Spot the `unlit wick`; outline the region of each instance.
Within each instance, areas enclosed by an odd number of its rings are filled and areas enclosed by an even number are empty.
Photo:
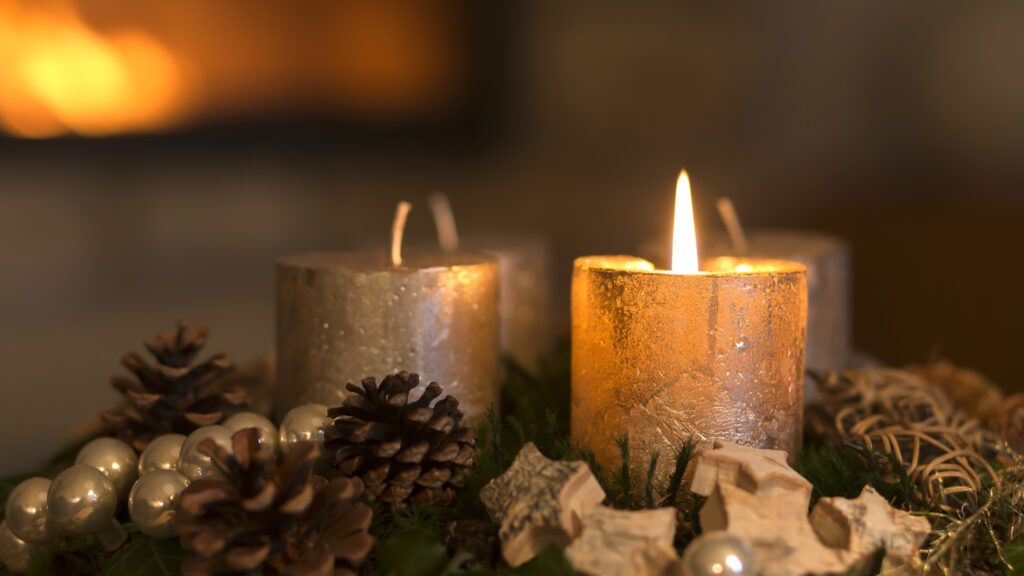
[[[456,225],[450,202],[447,196],[444,193],[436,192],[429,197],[429,205],[433,215],[437,232],[439,245],[444,252],[453,252],[457,250],[459,245],[459,239]]]
[[[391,255],[391,262],[394,267],[399,267],[402,263],[401,246],[408,215],[413,206],[410,203],[402,200],[397,206],[393,223],[392,232]]]
[[[733,248],[738,255],[747,255],[749,250],[747,239],[733,203],[728,197],[720,197],[716,203],[716,207],[729,235]]]

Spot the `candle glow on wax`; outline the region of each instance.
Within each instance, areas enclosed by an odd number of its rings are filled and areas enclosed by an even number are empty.
[[[679,175],[677,182],[673,229],[672,263],[671,270],[676,273],[693,274],[699,272],[697,246],[693,208],[690,185],[687,173],[684,169]]]

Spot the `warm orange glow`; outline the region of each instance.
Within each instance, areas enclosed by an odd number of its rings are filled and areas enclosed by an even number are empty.
[[[184,107],[184,77],[182,66],[162,44],[147,34],[130,30],[102,33],[91,28],[80,16],[71,1],[41,3],[30,0],[0,0],[0,124],[13,134],[31,138],[45,138],[70,133],[92,136],[121,132],[157,129],[178,119]]]
[[[677,181],[673,233],[672,260],[672,271],[679,273],[695,273],[699,271],[695,226],[691,190],[687,173],[684,169],[680,174]]]

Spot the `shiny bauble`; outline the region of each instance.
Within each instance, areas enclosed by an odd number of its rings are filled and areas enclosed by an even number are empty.
[[[31,559],[31,545],[14,535],[9,529],[6,521],[0,521],[0,565],[3,565],[9,571],[15,573],[27,572]]]
[[[113,482],[96,468],[86,465],[76,464],[57,475],[50,486],[48,500],[49,518],[56,528],[72,536],[82,536],[97,533],[109,527],[117,508],[118,498]]]
[[[277,453],[278,439],[278,428],[267,418],[259,414],[252,412],[241,412],[233,415],[221,424],[233,433],[249,428],[256,428],[259,433],[259,443],[269,445]]]
[[[76,458],[75,463],[94,467],[107,476],[113,484],[120,503],[126,499],[131,488],[138,476],[138,457],[135,451],[129,444],[114,438],[105,437],[93,440],[82,447]]]
[[[745,540],[722,531],[716,531],[703,534],[691,542],[685,550],[681,561],[682,575],[687,576],[743,576],[757,574],[756,562],[751,548]]]
[[[225,448],[228,452],[232,452],[232,432],[226,427],[219,425],[210,425],[199,428],[191,433],[182,445],[178,471],[190,481],[194,481],[202,478],[218,476],[221,474],[213,464],[209,457],[199,452],[198,448],[201,442],[208,438],[212,439],[219,445]]]
[[[182,447],[186,437],[180,434],[166,434],[157,437],[150,441],[139,457],[138,470],[140,477],[157,470],[164,470],[177,471]]]
[[[51,486],[51,480],[40,477],[34,477],[23,481],[15,487],[8,497],[5,509],[5,518],[9,529],[17,538],[31,544],[41,544],[47,542],[55,532],[48,517],[48,492]]]
[[[282,452],[286,455],[296,443],[303,441],[310,441],[316,443],[319,448],[323,446],[326,428],[329,424],[329,419],[327,415],[328,407],[321,404],[305,404],[297,407],[288,412],[281,424],[279,432],[279,445]]]
[[[175,503],[179,495],[189,484],[189,480],[176,471],[164,470],[156,470],[138,479],[131,491],[128,503],[129,514],[135,526],[145,535],[159,539],[170,538],[176,535],[173,524],[175,512]]]

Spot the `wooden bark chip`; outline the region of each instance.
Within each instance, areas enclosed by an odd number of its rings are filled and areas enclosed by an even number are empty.
[[[889,564],[904,564],[916,558],[918,549],[930,530],[928,520],[893,508],[870,487],[865,487],[858,499],[828,498],[821,499],[808,519],[807,512],[812,485],[786,465],[786,453],[751,448],[718,442],[714,450],[702,452],[694,462],[692,491],[709,497],[700,514],[703,531],[724,530],[743,538],[751,545],[763,576],[786,576],[804,574],[845,573],[852,569],[864,566],[876,551],[884,546]]]
[[[489,483],[481,490],[480,497],[492,519],[500,525],[499,534],[504,559],[512,568],[521,565],[534,557],[549,544],[564,548],[581,532],[583,515],[603,502],[605,493],[585,463],[553,461],[543,456],[532,443],[528,443],[520,451],[510,468],[503,474]]]
[[[716,440],[713,450],[704,450],[698,455],[690,489],[695,493],[709,497],[717,484],[728,484],[759,495],[766,495],[774,493],[804,495],[809,500],[813,485],[787,465],[787,452],[778,450],[758,449]]]
[[[899,557],[913,557],[930,531],[930,524],[925,518],[894,509],[873,487],[865,486],[857,499],[835,498],[821,498],[811,513],[810,522],[823,543],[831,547],[847,550],[859,556],[872,553],[881,547],[885,548],[887,554]]]
[[[678,558],[672,544],[676,528],[676,510],[672,508],[633,511],[617,510],[601,506],[591,510],[583,515],[583,532],[564,552],[576,572],[594,576],[616,575],[621,576],[660,576],[664,574],[668,566]]]

